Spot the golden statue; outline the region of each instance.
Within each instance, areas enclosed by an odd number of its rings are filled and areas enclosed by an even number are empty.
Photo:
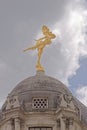
[[[44,71],[44,69],[41,64],[40,62],[41,56],[43,52],[44,47],[47,45],[51,44],[52,41],[50,40],[53,39],[56,37],[54,33],[53,35],[52,31],[51,33],[48,27],[44,25],[42,27],[42,30],[44,37],[40,38],[41,39],[36,40],[36,45],[35,45],[24,50],[25,51],[37,49],[38,51],[38,58],[37,65],[36,66],[37,70],[42,71]]]

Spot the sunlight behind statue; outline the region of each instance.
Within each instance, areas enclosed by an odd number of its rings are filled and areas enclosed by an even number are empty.
[[[36,45],[35,45],[24,50],[25,51],[37,49],[38,51],[38,58],[36,66],[37,70],[42,71],[44,71],[44,69],[41,64],[40,62],[43,51],[45,46],[50,44],[53,42],[51,40],[55,38],[56,37],[55,34],[52,33],[47,26],[43,25],[42,28],[42,30],[44,37],[40,38],[41,39],[36,40]]]

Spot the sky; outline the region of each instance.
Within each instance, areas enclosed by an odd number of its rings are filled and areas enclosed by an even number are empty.
[[[52,32],[56,34],[56,38],[53,40],[51,45],[46,47],[43,54],[41,61],[41,62],[45,69],[45,74],[53,77],[63,82],[80,101],[87,106],[87,36],[87,1],[85,0],[14,0],[16,1],[8,0],[0,0],[0,108],[8,95],[11,91],[19,82],[28,77],[32,76],[36,74],[36,70],[35,66],[37,59],[37,51],[29,51],[25,53],[22,51],[26,48],[31,46],[35,44],[35,39],[39,39],[42,35],[41,29],[43,25],[47,25],[50,29]]]

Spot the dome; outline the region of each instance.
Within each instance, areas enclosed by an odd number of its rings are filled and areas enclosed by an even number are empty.
[[[86,124],[87,126],[87,107],[86,107],[79,101],[75,98],[74,97],[67,87],[61,82],[58,80],[52,77],[45,75],[44,72],[40,72],[39,70],[36,75],[28,78],[20,82],[11,92],[8,96],[6,101],[2,107],[2,110],[0,111],[5,112],[7,110],[16,109],[14,108],[19,108],[24,111],[27,112],[42,112],[56,111],[63,108],[75,113],[80,119],[81,117],[82,122]]]
[[[11,92],[8,97],[9,97],[10,101],[14,96],[17,96],[18,98],[19,103],[22,109],[24,109],[26,111],[32,111],[35,109],[32,109],[32,102],[34,101],[39,102],[37,107],[40,105],[43,105],[41,106],[39,107],[44,107],[46,106],[43,106],[47,104],[39,104],[42,102],[46,102],[44,103],[48,102],[49,106],[49,109],[45,109],[48,110],[55,110],[57,109],[60,102],[60,96],[61,94],[72,95],[70,91],[68,89],[63,83],[58,80],[51,77],[45,75],[44,72],[36,72],[38,73],[34,76],[28,78],[19,83]],[[36,105],[35,103],[34,105]]]
[[[28,78],[22,81],[14,88],[10,94],[10,96],[16,95],[19,94],[19,95],[24,93],[28,93],[30,91],[36,92],[38,91],[42,92],[40,91],[44,92],[47,91],[51,92],[55,92],[62,93],[71,94],[71,93],[68,89],[63,83],[56,79],[52,77],[48,76],[46,76],[42,71],[42,73],[40,72],[38,73],[34,76]]]

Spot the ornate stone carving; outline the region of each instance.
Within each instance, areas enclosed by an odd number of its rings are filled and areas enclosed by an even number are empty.
[[[13,108],[21,106],[19,104],[18,97],[16,96],[12,96],[14,97],[9,98],[11,97],[7,97],[7,104],[6,109],[10,109]]]
[[[75,105],[75,109],[77,116],[79,116],[80,118],[81,113],[80,109]]]
[[[72,100],[72,96],[68,95],[69,94],[64,94],[64,99],[69,105]]]

